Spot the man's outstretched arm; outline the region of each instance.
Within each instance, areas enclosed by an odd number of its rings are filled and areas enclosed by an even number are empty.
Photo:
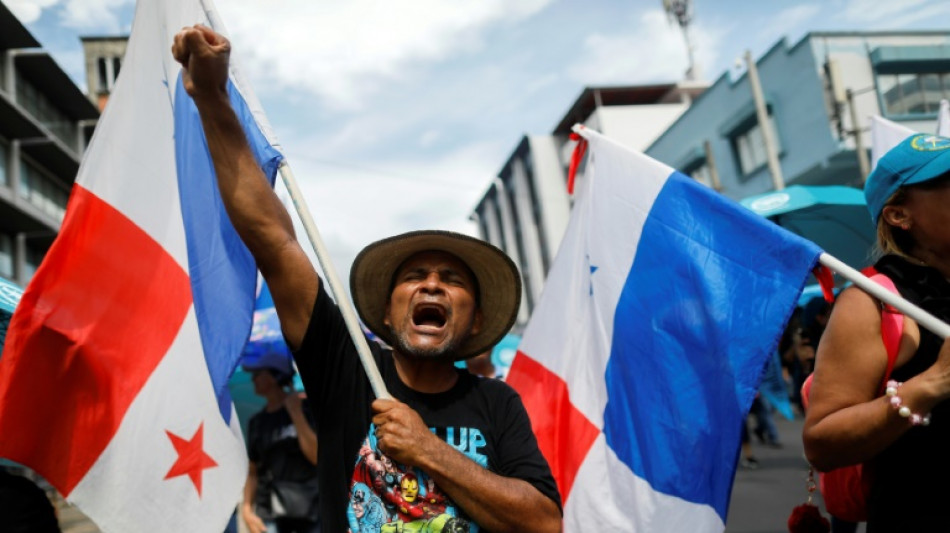
[[[292,349],[298,348],[306,331],[319,283],[316,272],[296,238],[291,218],[271,187],[253,156],[240,122],[230,104],[227,89],[230,44],[223,36],[206,27],[198,25],[182,29],[175,37],[172,52],[183,68],[182,79],[186,90],[196,103],[215,170],[222,199],[230,219],[239,235],[254,257],[271,291],[284,334]]]

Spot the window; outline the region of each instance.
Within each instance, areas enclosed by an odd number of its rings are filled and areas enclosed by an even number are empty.
[[[0,185],[9,186],[9,183],[7,175],[7,164],[8,158],[6,145],[0,142]]]
[[[950,73],[925,72],[919,73],[877,74],[877,83],[886,116],[905,115],[923,115],[934,114],[938,112],[940,99],[950,99]]]
[[[703,161],[699,166],[688,172],[688,175],[698,182],[711,187],[712,185],[711,175],[709,166]]]
[[[20,75],[16,80],[17,102],[32,116],[68,147],[74,147],[77,135],[77,126],[45,95]]]
[[[32,246],[26,245],[26,255],[24,265],[25,266],[24,271],[23,282],[26,283],[32,278],[45,256],[46,250],[38,250]]]
[[[711,171],[705,154],[701,150],[696,149],[687,162],[679,166],[682,173],[690,177],[696,181],[707,186],[713,187]]]
[[[751,120],[748,127],[740,130],[732,136],[733,147],[742,175],[748,175],[765,166],[768,160],[764,136],[757,120]],[[776,152],[781,152],[781,145],[774,119],[770,113],[768,123],[771,130]]]
[[[13,277],[13,241],[9,235],[0,233],[0,276],[11,278]]]
[[[100,57],[97,61],[98,83],[97,88],[99,94],[107,94],[111,92],[118,76],[121,65],[121,57]]]
[[[64,187],[60,185],[25,160],[21,160],[19,194],[24,199],[60,223],[63,219],[68,198],[68,194]]]

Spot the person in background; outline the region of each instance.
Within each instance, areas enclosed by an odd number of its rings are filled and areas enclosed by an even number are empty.
[[[861,463],[871,479],[868,501],[867,533],[886,531],[946,531],[950,520],[946,494],[938,483],[950,475],[950,383],[950,343],[905,315],[903,331],[894,368],[886,384],[887,356],[881,333],[883,303],[854,286],[841,292],[820,341],[802,436],[807,459],[819,472]],[[946,322],[950,316],[950,139],[930,135],[913,135],[885,154],[867,180],[864,191],[872,219],[877,226],[880,258],[873,267],[893,281],[901,296]]]
[[[815,349],[803,338],[802,316],[804,307],[798,306],[794,311],[779,342],[779,351],[789,390],[789,394],[792,405],[804,416],[805,409],[801,394],[801,388],[808,375],[812,370],[812,362],[815,356]],[[808,373],[806,373],[806,363],[808,368]]]
[[[497,373],[496,368],[492,360],[492,351],[489,350],[466,360],[465,365],[468,371],[473,374],[479,376],[500,379],[503,377]]]
[[[21,475],[15,474],[0,466],[0,520],[2,524],[0,531],[8,533],[61,533],[55,509],[44,491],[31,480]]]
[[[753,470],[759,468],[760,464],[752,449],[750,435],[746,419],[743,419],[741,426],[741,445],[739,466],[743,468]]]
[[[317,438],[314,430],[315,424],[307,402],[292,386],[294,372],[290,361],[280,356],[266,357],[245,368],[251,372],[256,395],[266,398],[266,405],[249,420],[247,440],[249,468],[240,515],[252,533],[319,533],[317,474]]]

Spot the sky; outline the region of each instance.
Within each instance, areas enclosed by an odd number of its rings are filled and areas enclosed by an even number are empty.
[[[447,229],[478,235],[469,216],[524,134],[549,134],[586,86],[671,83],[683,79],[688,61],[682,32],[665,16],[661,0],[217,0],[216,6],[227,28],[236,57],[263,106],[281,144],[341,280],[346,284],[350,262],[364,245],[380,238],[416,229]],[[690,34],[704,79],[713,81],[734,68],[746,49],[758,58],[784,36],[791,45],[811,30],[947,29],[932,21],[948,21],[950,2],[918,0],[840,0],[784,1],[695,0]],[[0,0],[18,17],[82,89],[86,90],[80,36],[127,35],[133,24],[134,0]]]

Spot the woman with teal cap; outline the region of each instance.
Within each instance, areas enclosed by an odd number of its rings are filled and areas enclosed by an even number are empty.
[[[883,303],[853,286],[841,292],[819,346],[803,434],[807,459],[822,472],[862,462],[871,481],[867,491],[867,531],[944,531],[950,528],[950,507],[945,482],[950,476],[950,396],[950,344],[905,316],[895,364],[887,380],[888,357],[881,332]],[[866,181],[865,194],[871,217],[878,229],[879,256],[874,269],[892,279],[901,296],[941,319],[950,319],[950,138],[915,134],[887,153]]]

